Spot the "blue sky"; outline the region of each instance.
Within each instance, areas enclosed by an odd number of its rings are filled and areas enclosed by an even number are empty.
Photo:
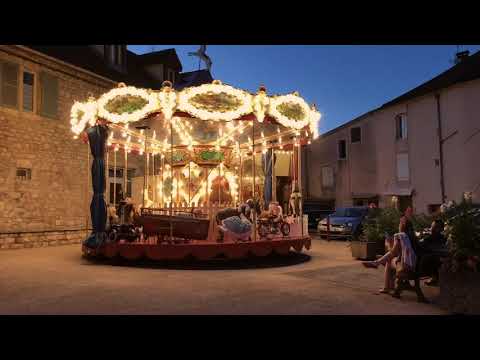
[[[318,46],[241,45],[213,45],[207,47],[207,53],[213,61],[212,72],[213,77],[227,84],[250,91],[256,92],[260,84],[265,84],[270,94],[285,93],[296,91],[310,103],[315,103],[322,114],[320,133],[325,132],[377,107],[428,80],[451,67],[451,62],[457,49],[456,45],[438,45],[392,46],[388,45]],[[155,51],[174,47],[183,65],[183,71],[198,70],[198,60],[188,56],[188,51],[196,51],[199,45],[155,45]],[[129,45],[129,49],[137,53],[152,52],[152,45]],[[463,45],[460,50],[468,50],[472,53],[480,50],[480,45]]]

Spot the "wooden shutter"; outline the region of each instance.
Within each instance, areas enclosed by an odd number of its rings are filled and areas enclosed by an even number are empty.
[[[400,181],[408,181],[409,179],[409,158],[408,153],[400,153],[402,154],[397,154],[397,179]]]
[[[18,83],[19,65],[17,64],[6,62],[2,62],[0,65],[1,81],[0,92],[0,96],[1,104],[5,106],[17,108],[18,106]]]
[[[327,167],[322,167],[322,183],[323,187],[329,188],[334,186],[334,179],[333,172],[333,168],[329,166],[325,166]]]
[[[58,79],[54,76],[48,73],[42,72],[40,77],[41,89],[40,114],[45,117],[56,118],[58,117]]]

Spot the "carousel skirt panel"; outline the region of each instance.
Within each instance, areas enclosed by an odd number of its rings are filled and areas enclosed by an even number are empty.
[[[202,261],[217,259],[242,259],[250,256],[263,257],[273,254],[285,255],[289,254],[292,249],[297,252],[302,252],[304,248],[307,250],[311,248],[311,239],[309,236],[299,237],[291,237],[286,237],[269,240],[264,240],[235,243],[210,243],[199,240],[193,240],[189,243],[169,244],[162,243],[156,244],[143,242],[125,243],[120,242],[107,244],[94,249],[82,246],[83,254],[88,257],[103,257],[112,258],[117,256],[129,260],[147,259],[156,261],[169,260],[182,260],[192,258]]]

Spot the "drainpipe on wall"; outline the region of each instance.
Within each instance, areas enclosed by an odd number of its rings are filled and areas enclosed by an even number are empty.
[[[440,94],[436,93],[435,96],[437,108],[437,121],[438,127],[437,132],[439,148],[440,175],[440,179],[441,195],[442,203],[444,203],[446,199],[445,190],[444,172],[443,149],[443,144],[442,125],[441,121],[440,98]]]

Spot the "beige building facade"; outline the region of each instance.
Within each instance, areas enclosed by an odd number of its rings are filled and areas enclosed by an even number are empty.
[[[307,164],[304,170],[304,186],[307,199],[330,201],[336,207],[368,204],[373,201],[382,207],[394,205],[402,210],[411,205],[417,213],[434,213],[444,201],[459,200],[465,192],[471,193],[475,202],[480,202],[480,168],[477,156],[480,149],[480,54],[476,53],[430,81],[380,107],[321,136],[303,151]]]

